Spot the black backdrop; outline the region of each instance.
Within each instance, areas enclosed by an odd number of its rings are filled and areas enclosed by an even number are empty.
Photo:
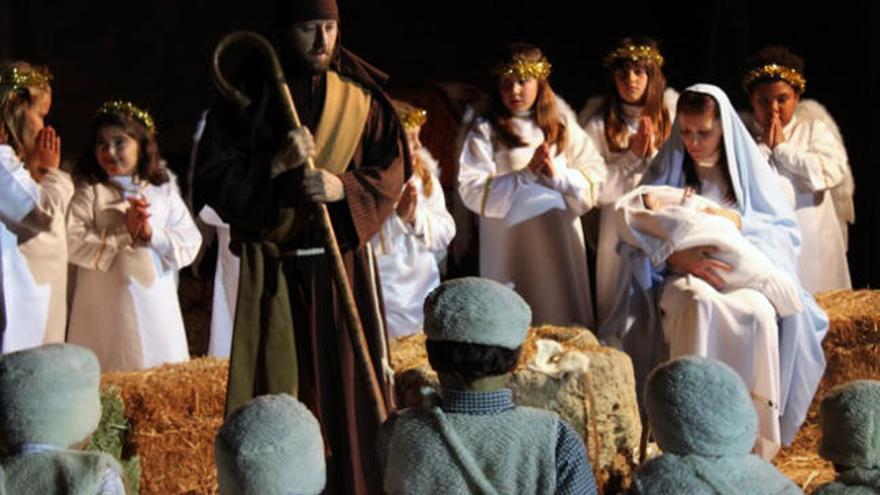
[[[877,181],[876,140],[880,131],[877,101],[880,13],[873,2],[788,2],[709,0],[698,2],[590,2],[543,0],[452,0],[436,2],[377,0],[340,0],[344,44],[389,73],[395,86],[416,86],[430,80],[458,80],[480,83],[493,54],[504,43],[520,40],[541,45],[554,65],[553,87],[576,109],[607,83],[599,60],[616,38],[636,32],[660,38],[667,63],[665,71],[671,85],[679,89],[698,81],[715,83],[727,90],[737,104],[746,104],[738,86],[744,58],[765,44],[786,44],[807,58],[807,96],[824,103],[841,126],[856,179],[857,224],[851,229],[850,264],[856,287],[880,287],[880,274],[873,250],[878,208],[872,204],[873,186]],[[214,44],[225,32],[244,27],[263,30],[272,25],[272,0],[163,0],[138,2],[25,0],[0,0],[0,59],[22,59],[49,65],[56,74],[55,101],[50,120],[62,133],[64,158],[75,159],[85,141],[85,129],[95,107],[105,99],[121,97],[141,103],[153,112],[160,129],[160,146],[177,169],[187,162],[194,123],[213,95],[207,65]]]

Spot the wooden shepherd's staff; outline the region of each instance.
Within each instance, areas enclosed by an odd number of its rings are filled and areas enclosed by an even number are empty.
[[[370,400],[377,422],[382,423],[387,418],[387,412],[383,396],[368,349],[364,331],[352,291],[350,287],[342,257],[326,204],[319,203],[319,215],[334,282],[338,292],[342,295],[346,327],[364,376],[368,383]],[[227,82],[221,72],[220,63],[222,54],[228,47],[238,43],[245,43],[260,49],[270,61],[274,78],[292,129],[300,129],[301,123],[296,109],[279,60],[273,47],[262,35],[248,31],[236,31],[225,36],[218,44],[213,54],[212,74],[215,82],[222,93],[241,107],[246,107],[252,102],[249,98]],[[313,170],[315,166],[312,157],[307,157],[306,167]]]

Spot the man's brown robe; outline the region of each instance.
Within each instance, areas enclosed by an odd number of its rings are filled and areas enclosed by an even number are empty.
[[[299,400],[305,403],[319,419],[329,452],[326,493],[381,493],[381,481],[375,455],[377,424],[367,396],[368,387],[359,369],[349,337],[345,333],[341,302],[332,283],[330,267],[324,255],[298,255],[294,253],[324,246],[320,229],[301,188],[302,167],[271,178],[270,163],[289,129],[280,102],[265,73],[257,66],[243,77],[242,86],[254,103],[243,111],[221,101],[210,109],[203,138],[200,142],[194,180],[195,208],[207,202],[233,227],[233,252],[271,241],[273,255],[265,256],[269,264],[276,264],[283,273],[292,316]],[[340,175],[346,193],[343,201],[327,204],[360,313],[376,374],[386,391],[380,359],[384,350],[378,322],[385,317],[376,314],[372,296],[373,285],[364,245],[378,232],[385,218],[391,213],[408,171],[400,125],[385,95],[363,70],[348,70],[352,65],[337,63],[333,65],[340,75],[362,84],[371,94],[370,107],[361,139],[345,172]],[[292,77],[287,76],[302,123],[314,132],[321,118],[327,86],[325,72],[316,76]],[[281,391],[269,387],[271,371],[258,369],[254,378],[254,395]],[[281,227],[285,212],[295,211],[296,221]],[[236,369],[235,335],[231,368]],[[256,368],[265,367],[260,354]],[[270,281],[263,290],[274,290]]]

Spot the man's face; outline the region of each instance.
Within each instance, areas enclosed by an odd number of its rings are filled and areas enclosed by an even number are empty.
[[[324,71],[328,68],[335,49],[338,33],[337,22],[333,20],[325,20],[319,19],[295,23],[288,29],[287,36],[289,45],[295,55],[304,63],[307,68],[316,73]]]

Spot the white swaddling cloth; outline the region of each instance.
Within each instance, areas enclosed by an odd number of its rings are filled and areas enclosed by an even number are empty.
[[[685,189],[668,186],[639,186],[620,198],[615,205],[618,222],[618,230],[622,241],[637,247],[647,254],[655,265],[659,265],[673,252],[693,247],[710,245],[718,248],[711,257],[732,266],[731,272],[717,271],[726,283],[720,292],[727,292],[742,288],[751,288],[766,296],[780,317],[790,316],[803,310],[798,283],[785,272],[774,265],[770,259],[741,234],[734,223],[728,219],[703,211],[707,208],[721,208],[717,203],[696,194],[685,196]],[[652,208],[645,203],[647,197],[650,201]]]

